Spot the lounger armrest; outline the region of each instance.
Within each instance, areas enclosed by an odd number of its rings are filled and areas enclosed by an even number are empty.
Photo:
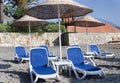
[[[101,50],[101,53],[109,53],[105,50]]]
[[[15,55],[16,59],[18,56],[16,53]]]
[[[49,52],[49,56],[53,56],[55,55],[51,52]]]
[[[93,51],[95,55],[100,55],[95,51]]]
[[[51,67],[56,70],[56,68],[54,62],[55,61],[51,61],[50,67]]]
[[[83,51],[83,54],[87,54],[86,51]]]

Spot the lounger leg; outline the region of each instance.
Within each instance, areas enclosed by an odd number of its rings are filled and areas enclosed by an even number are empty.
[[[34,82],[35,83],[36,83],[38,79],[38,78],[37,74]]]
[[[21,62],[23,62],[23,59],[21,59]]]
[[[17,58],[18,63],[21,63],[21,59],[19,58]]]
[[[86,72],[84,72],[82,77],[79,79],[84,79],[86,75]]]
[[[69,74],[71,77],[71,67],[69,65],[68,70],[69,70]]]
[[[113,58],[115,58],[115,54],[113,54]]]
[[[17,59],[17,57],[14,57],[15,62]]]
[[[105,76],[105,74],[102,70],[101,73],[99,75],[104,78]]]
[[[33,80],[33,76],[31,70],[30,73],[31,82],[34,83]]]
[[[56,76],[57,80],[56,78],[57,81],[61,81],[61,79],[59,75]]]
[[[72,64],[72,68],[77,79],[80,79],[78,75],[76,70]]]
[[[90,57],[89,60],[93,66],[96,66],[94,62]]]

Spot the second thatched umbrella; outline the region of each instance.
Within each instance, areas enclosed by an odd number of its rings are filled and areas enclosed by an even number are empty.
[[[13,23],[12,22],[11,26],[20,27],[24,27],[28,26],[29,30],[30,44],[30,49],[31,47],[31,27],[42,25],[47,25],[49,23],[47,21],[33,17],[26,15],[22,17]]]
[[[105,25],[105,24],[94,18],[90,16],[86,15],[84,16],[83,16],[77,20],[68,24],[69,25],[73,25],[77,26],[86,27],[86,48],[88,52],[88,28],[91,27],[95,27]]]

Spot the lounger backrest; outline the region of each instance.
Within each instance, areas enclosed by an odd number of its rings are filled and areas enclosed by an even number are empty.
[[[24,46],[16,46],[15,49],[15,51],[18,57],[25,57],[26,55],[26,51]]]
[[[73,46],[78,46],[80,45],[74,44],[70,45]]]
[[[84,60],[82,50],[78,47],[69,47],[67,50],[67,57],[69,61],[70,59],[73,63],[74,64],[84,64]]]
[[[91,44],[90,46],[90,50],[93,52],[101,53],[100,52],[100,51],[97,45],[95,44]]]
[[[41,47],[45,48],[49,56],[49,50],[47,45],[40,45],[42,46],[38,46]]]
[[[48,59],[46,49],[42,48],[33,48],[35,49],[31,49],[30,54],[30,64],[34,67],[40,66],[44,66],[48,64]]]

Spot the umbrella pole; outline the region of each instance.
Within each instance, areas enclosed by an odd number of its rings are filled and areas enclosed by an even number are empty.
[[[31,31],[30,26],[31,28],[30,22],[31,21],[28,22],[29,28],[29,33],[30,45],[30,50],[31,48]]]
[[[59,4],[58,5],[58,20],[59,26],[58,24],[59,30],[59,43],[60,55],[60,59],[62,62],[62,49],[61,44],[62,46],[61,41],[61,31],[60,26],[61,28],[60,21],[60,15]]]
[[[87,53],[89,51],[88,42],[88,28],[87,26],[86,29],[86,47]],[[88,23],[86,23],[87,25],[88,26]]]

